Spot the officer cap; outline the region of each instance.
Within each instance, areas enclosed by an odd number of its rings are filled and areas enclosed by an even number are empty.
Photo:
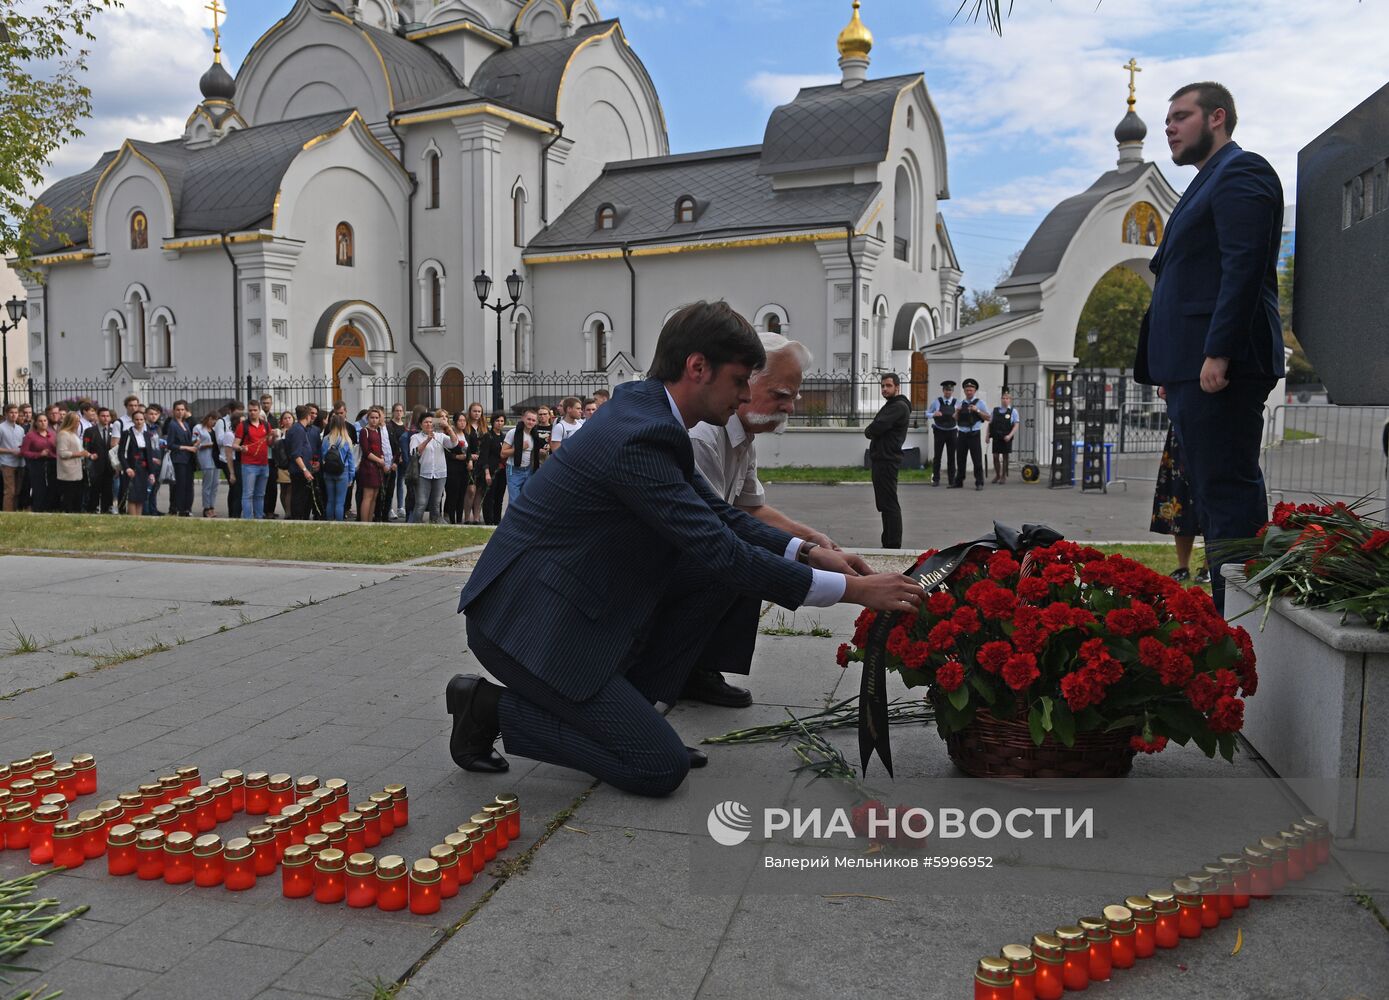
[[[941,387],[945,389],[953,389],[957,383],[953,380],[945,379],[940,383]]]
[[[965,378],[962,384],[964,388],[971,388],[978,389],[978,381],[972,378]]]

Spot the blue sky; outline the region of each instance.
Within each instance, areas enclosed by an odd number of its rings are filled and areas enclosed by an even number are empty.
[[[1190,80],[1218,78],[1233,90],[1241,118],[1235,139],[1270,158],[1282,177],[1288,203],[1294,201],[1297,149],[1387,81],[1382,46],[1368,40],[1389,37],[1389,4],[1381,0],[1100,0],[1019,0],[999,39],[983,24],[953,17],[959,0],[864,0],[861,16],[875,37],[870,76],[922,72],[944,122],[952,199],[942,204],[970,288],[988,288],[1055,202],[1084,188],[1116,159],[1112,130],[1124,113],[1128,74],[1121,67],[1132,55],[1139,60],[1138,111],[1150,127],[1146,155],[1161,162],[1180,190],[1194,171],[1171,166],[1160,131],[1168,93]],[[663,100],[673,152],[760,142],[771,107],[793,96],[798,86],[839,79],[835,38],[850,16],[849,0],[594,0],[603,17],[622,17],[625,33],[651,73]],[[210,17],[200,0],[126,0],[126,8],[99,19],[90,80],[97,114],[84,136],[59,153],[48,175],[55,178],[83,169],[126,137],[158,140],[176,136],[197,99],[197,79],[210,60]],[[222,37],[227,62],[234,72],[255,39],[292,6],[292,0],[222,0],[230,8]]]

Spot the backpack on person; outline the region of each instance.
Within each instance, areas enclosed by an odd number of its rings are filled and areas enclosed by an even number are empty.
[[[324,473],[331,476],[335,476],[343,474],[346,468],[340,445],[333,445],[328,449],[323,458],[321,468]]]

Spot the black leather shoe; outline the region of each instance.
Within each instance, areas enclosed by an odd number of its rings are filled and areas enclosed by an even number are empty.
[[[453,719],[450,746],[451,757],[459,767],[468,771],[494,773],[508,771],[509,762],[495,751],[493,744],[500,734],[495,707],[489,711],[479,703],[491,685],[477,675],[455,675],[448,684],[446,690],[446,706]]]
[[[706,767],[709,761],[707,755],[702,751],[693,747],[686,746],[689,758],[689,766],[692,770]]]
[[[953,483],[949,483],[947,488],[952,489],[963,488],[963,483],[955,483],[951,482]]]
[[[684,700],[691,700],[724,707],[744,708],[752,705],[752,697],[749,691],[727,683],[720,672],[705,670],[695,670],[690,675],[681,696]]]
[[[934,480],[930,482],[930,486],[935,487],[939,487],[939,482],[938,480]]]
[[[981,482],[982,483],[976,483],[975,486],[976,491],[983,491],[985,485]]]

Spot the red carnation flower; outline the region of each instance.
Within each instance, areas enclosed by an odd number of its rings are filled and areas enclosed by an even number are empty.
[[[950,660],[936,670],[935,681],[945,692],[952,692],[958,689],[964,681],[964,669],[958,661]]]
[[[937,591],[929,595],[926,601],[926,610],[939,617],[949,615],[955,606],[955,598],[948,591]]]
[[[1017,628],[1012,636],[1012,640],[1017,649],[1021,652],[1033,654],[1039,654],[1045,645],[1049,636],[1046,632],[1039,628]]]
[[[900,624],[890,630],[885,644],[887,652],[900,658],[904,655],[908,648],[911,640],[906,631]]]
[[[1011,619],[1017,609],[1017,599],[1015,593],[996,586],[985,592],[980,601],[974,602],[983,616],[990,619],[999,620]]]
[[[1013,647],[1006,641],[992,641],[983,644],[977,652],[977,661],[982,668],[992,674],[999,674],[1013,652]]]
[[[1191,657],[1179,649],[1168,649],[1164,651],[1162,664],[1158,667],[1160,678],[1165,685],[1172,687],[1184,687],[1192,677],[1193,671],[1193,663]]]
[[[1168,737],[1160,735],[1156,736],[1152,742],[1145,741],[1140,737],[1136,735],[1131,737],[1130,744],[1131,748],[1139,752],[1150,754],[1161,752],[1168,745]]]
[[[1105,692],[1105,686],[1092,670],[1086,668],[1067,675],[1061,679],[1061,692],[1069,707],[1074,711],[1079,711],[1091,705],[1097,704],[1103,700]]]
[[[1217,701],[1209,716],[1209,727],[1213,733],[1238,732],[1243,724],[1244,703],[1241,699],[1229,696],[1222,696]]]
[[[1138,647],[1140,662],[1151,669],[1158,670],[1164,662],[1167,648],[1157,639],[1151,636],[1145,636],[1138,641]]]
[[[973,634],[979,631],[980,623],[978,615],[974,608],[967,606],[958,607],[951,619],[951,624],[962,634]]]
[[[858,616],[855,622],[855,630],[852,641],[855,646],[861,648],[865,645],[869,632],[876,618],[876,612],[865,608]]]
[[[1215,678],[1221,697],[1232,697],[1239,691],[1240,679],[1236,673],[1227,669],[1218,669],[1215,674]]]
[[[1214,679],[1206,674],[1197,674],[1186,684],[1185,691],[1189,700],[1193,707],[1202,712],[1209,712],[1214,708],[1219,697],[1219,689]]]
[[[988,561],[988,574],[991,579],[1001,582],[1019,573],[1021,568],[1020,564],[1012,558],[1010,553],[1004,551],[994,552]]]
[[[1025,690],[1028,686],[1040,676],[1034,656],[1028,653],[1018,653],[1008,658],[1002,670],[1002,676],[1006,684],[1015,691]]]
[[[1376,552],[1389,544],[1389,531],[1383,530],[1376,530],[1371,535],[1360,547],[1363,552],[1370,553]]]
[[[927,639],[933,651],[946,652],[952,648],[959,632],[950,621],[940,621],[929,632]]]
[[[912,642],[908,650],[902,657],[904,664],[911,669],[919,669],[926,664],[931,654],[931,647],[925,642]]]
[[[1074,583],[1075,572],[1071,564],[1059,563],[1046,566],[1042,572],[1042,579],[1050,586],[1066,586]]]
[[[1035,603],[1045,599],[1050,594],[1050,587],[1044,579],[1034,576],[1021,579],[1017,585],[1017,593],[1020,599]]]
[[[848,666],[850,647],[848,643],[841,643],[838,648],[836,654],[836,662],[842,668]]]

